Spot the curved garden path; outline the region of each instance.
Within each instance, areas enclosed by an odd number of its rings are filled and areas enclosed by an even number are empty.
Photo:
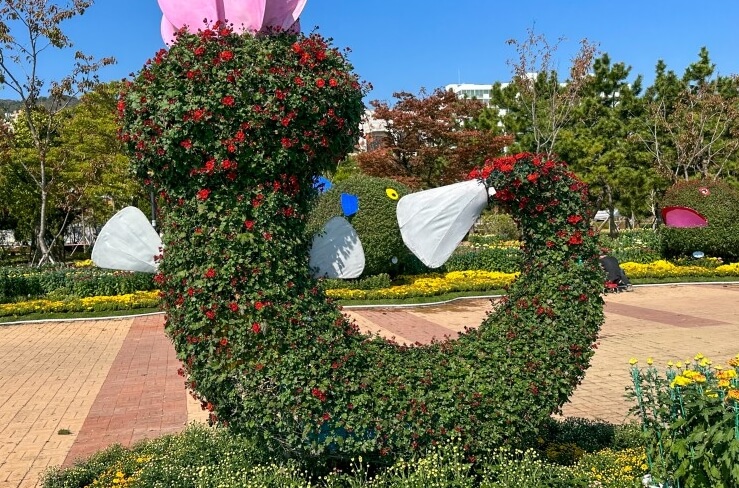
[[[163,315],[157,314],[131,318],[21,323],[0,326],[0,389],[5,400],[0,405],[0,488],[33,487],[46,467],[69,463],[113,443],[128,445],[141,439],[179,431],[192,421],[204,422],[205,415],[185,391],[172,345],[162,332]],[[657,365],[693,357],[698,351],[720,363],[739,353],[739,285],[735,284],[640,286],[634,292],[605,295],[605,322],[591,367],[562,414],[621,423],[627,421],[629,404],[623,396],[629,382],[628,359],[635,356],[643,362],[651,356]],[[454,336],[466,326],[477,326],[492,306],[489,299],[467,299],[443,305],[397,308],[364,308],[344,310],[366,331],[377,332],[401,342],[428,342],[433,337]]]

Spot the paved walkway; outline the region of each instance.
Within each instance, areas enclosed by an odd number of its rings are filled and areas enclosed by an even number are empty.
[[[127,445],[141,439],[179,431],[192,421],[204,421],[205,415],[184,389],[183,380],[176,373],[179,366],[172,347],[162,332],[163,316],[155,315],[132,318],[0,325],[0,388],[5,398],[0,404],[0,488],[35,487],[39,476],[48,466],[67,464],[116,442]],[[658,364],[689,358],[700,352],[720,363],[739,353],[739,284],[636,287],[635,292],[606,295],[606,321],[600,335],[599,346],[586,377],[564,409],[564,415],[619,422],[627,421],[628,404],[623,395],[629,382],[628,359],[635,356],[644,363],[649,356]],[[458,301],[448,305],[393,309],[354,309],[346,311],[365,330],[379,332],[400,342],[427,342],[433,337],[453,336],[467,326],[477,326],[491,308],[489,299]]]

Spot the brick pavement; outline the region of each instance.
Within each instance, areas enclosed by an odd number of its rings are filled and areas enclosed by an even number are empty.
[[[171,343],[163,332],[162,315],[140,317],[133,321],[125,341],[118,352],[107,379],[102,386],[64,463],[68,465],[114,443],[128,446],[142,439],[180,431],[188,422],[187,398],[182,377],[178,376],[177,371],[181,364],[177,359]]]
[[[83,424],[133,321],[129,319],[41,323],[0,326],[0,388],[6,400],[0,405],[0,487],[34,486],[39,474],[48,466],[58,465],[63,462]],[[72,435],[58,435],[59,429],[68,429]]]
[[[127,445],[139,439],[181,430],[189,421],[203,421],[205,415],[183,389],[173,348],[162,332],[162,315],[105,320],[0,325],[0,386],[7,399],[0,406],[0,488],[35,486],[39,475],[47,466],[61,465],[115,442]],[[608,294],[605,298],[606,321],[600,335],[599,347],[583,382],[564,409],[564,415],[619,422],[626,421],[629,404],[623,396],[629,382],[628,359],[653,357],[656,364],[691,357],[699,352],[720,362],[739,352],[739,284],[638,287],[633,293]],[[396,309],[352,309],[346,311],[364,331],[377,332],[401,342],[427,342],[433,337],[453,336],[468,326],[477,326],[492,307],[489,299],[472,299],[444,305]],[[72,435],[59,435],[59,429],[69,429]]]

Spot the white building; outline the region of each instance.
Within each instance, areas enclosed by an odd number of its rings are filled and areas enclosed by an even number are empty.
[[[485,106],[489,107],[491,103],[490,100],[490,95],[493,85],[491,84],[469,84],[466,83],[462,84],[450,84],[445,86],[445,91],[451,90],[460,98],[476,99],[482,101]]]
[[[357,151],[362,152],[371,151],[377,149],[382,145],[382,141],[387,137],[387,125],[385,120],[378,120],[373,117],[374,112],[372,110],[366,109],[360,124],[361,134],[357,146]]]

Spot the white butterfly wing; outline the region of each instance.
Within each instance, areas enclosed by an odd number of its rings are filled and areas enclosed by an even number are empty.
[[[355,230],[347,220],[341,217],[334,217],[327,222],[322,231],[315,235],[310,253],[310,267],[315,270],[314,276],[345,279],[358,278],[362,273],[365,266],[365,257],[362,244]]]
[[[145,215],[137,207],[126,207],[114,215],[104,226],[97,237],[92,252],[91,259],[99,267],[112,269],[155,273],[158,266],[153,257],[161,252],[162,240]]]
[[[467,181],[409,194],[400,199],[397,206],[397,219],[404,244],[429,268],[438,268],[445,263],[474,224],[488,204],[488,191],[480,180]]]

